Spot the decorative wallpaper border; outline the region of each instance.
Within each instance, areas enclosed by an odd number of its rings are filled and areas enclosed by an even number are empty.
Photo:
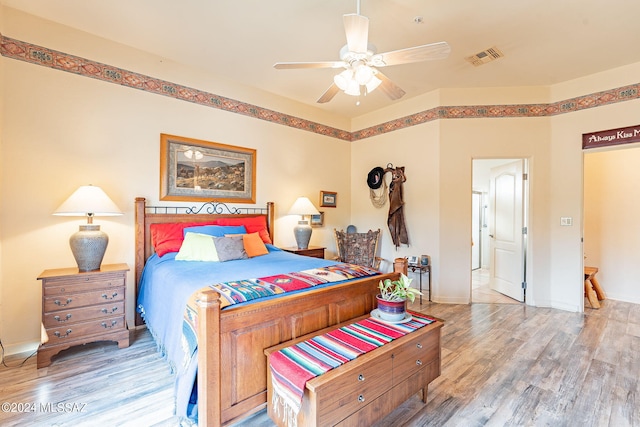
[[[640,98],[640,83],[608,90],[552,103],[545,104],[493,105],[459,106],[440,106],[353,132],[342,130],[311,121],[185,86],[49,49],[0,35],[0,54],[5,57],[31,63],[161,95],[255,118],[347,141],[355,141],[371,137],[440,119],[489,118],[540,117],[553,116]]]

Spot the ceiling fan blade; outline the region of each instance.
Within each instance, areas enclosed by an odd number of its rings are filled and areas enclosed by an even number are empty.
[[[345,14],[343,17],[348,49],[350,52],[361,53],[366,53],[368,48],[368,36],[369,20],[367,17],[357,14]]]
[[[386,94],[390,99],[395,100],[399,99],[404,96],[406,92],[394,83],[387,77],[382,73],[378,71],[375,75],[381,80],[381,84],[379,86],[380,90]]]
[[[347,65],[342,61],[325,61],[323,62],[282,62],[274,64],[274,68],[279,69],[299,69],[322,68],[341,68]]]
[[[451,48],[448,43],[444,42],[435,43],[397,50],[379,54],[373,56],[370,62],[374,66],[378,67],[403,64],[428,60],[432,60],[443,59],[447,57],[451,51]]]
[[[338,86],[334,83],[333,83],[317,101],[317,103],[325,103],[331,100],[340,90]]]

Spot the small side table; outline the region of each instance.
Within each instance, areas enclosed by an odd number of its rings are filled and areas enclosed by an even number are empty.
[[[418,272],[419,276],[419,289],[422,293],[422,277],[423,273],[428,273],[428,288],[429,294],[428,299],[431,303],[431,264],[426,265],[418,264],[408,264],[408,270],[412,272]],[[422,304],[422,294],[420,297],[420,304]]]
[[[296,247],[285,247],[281,248],[282,250],[300,255],[319,258],[324,258],[325,247],[310,246],[305,249],[300,249]]]

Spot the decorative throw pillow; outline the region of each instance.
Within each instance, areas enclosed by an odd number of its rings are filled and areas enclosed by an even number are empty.
[[[191,227],[185,228],[183,233],[192,232],[199,233],[217,237],[223,237],[228,234],[246,234],[247,232],[246,228],[242,225],[227,226],[219,225],[204,225],[206,226]]]
[[[181,223],[155,223],[150,225],[151,240],[156,254],[162,256],[170,252],[177,252],[180,250],[184,237],[183,229],[187,227],[207,225],[208,224],[212,224],[212,222],[185,222]]]
[[[241,236],[243,239],[243,243],[246,254],[250,258],[263,255],[268,254],[268,250],[261,238],[258,232],[254,233],[243,234],[233,235],[226,235],[226,237],[230,237]]]
[[[239,259],[244,259],[248,258],[244,246],[243,238],[242,234],[237,236],[221,237],[214,237],[214,241],[219,260],[222,261],[227,261]]]
[[[272,241],[267,230],[266,216],[259,216],[257,217],[248,217],[232,218],[230,217],[220,218],[216,220],[216,224],[223,225],[244,225],[247,233],[251,233],[258,232],[263,242],[271,244]]]
[[[175,258],[176,260],[189,261],[212,261],[216,262],[220,260],[218,256],[213,236],[197,233],[187,232],[181,247]]]

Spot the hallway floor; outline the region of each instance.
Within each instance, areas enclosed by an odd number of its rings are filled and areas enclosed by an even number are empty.
[[[489,270],[485,269],[477,269],[472,271],[472,303],[490,303],[513,304],[520,304],[520,302],[491,289],[489,285]]]

